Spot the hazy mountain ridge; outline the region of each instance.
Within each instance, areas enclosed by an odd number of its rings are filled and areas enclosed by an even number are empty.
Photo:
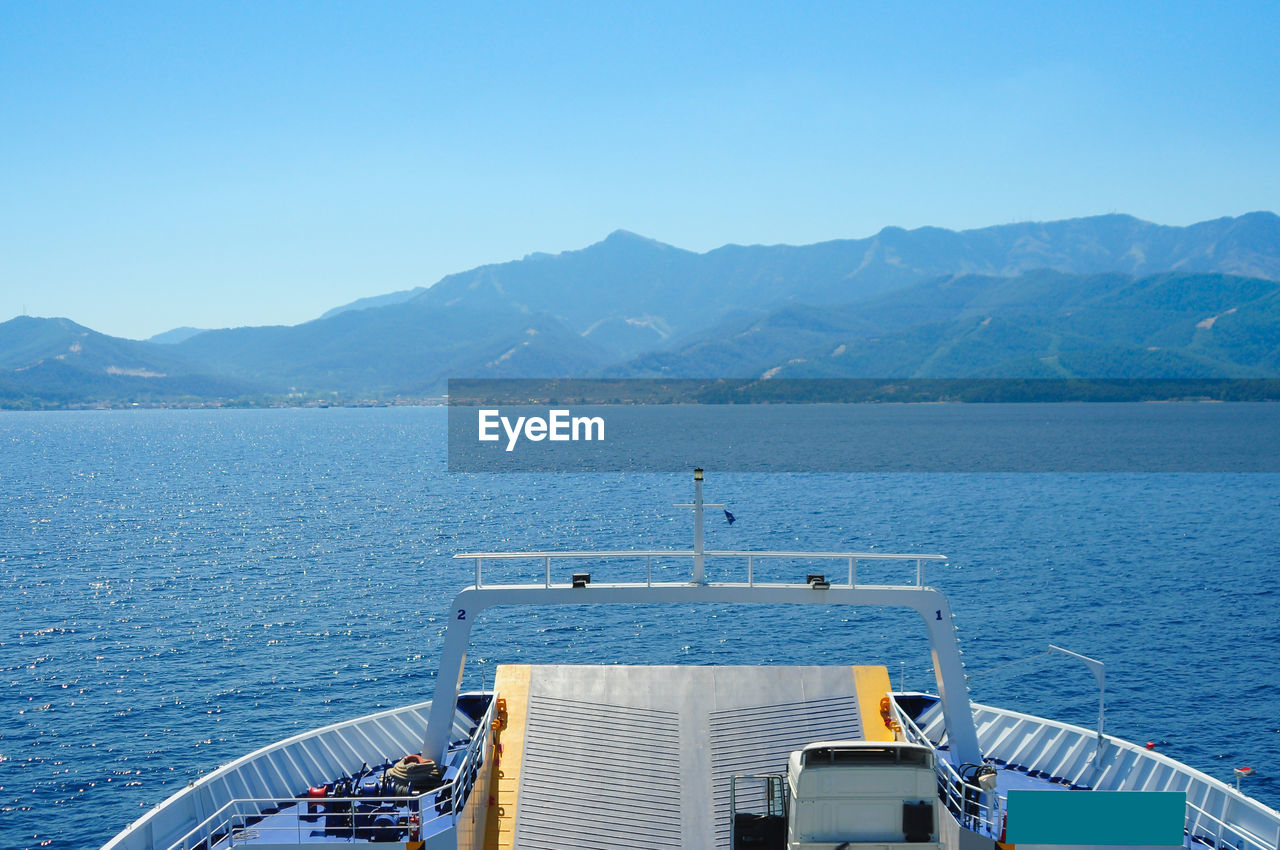
[[[0,406],[59,406],[95,402],[184,403],[210,398],[244,397],[257,391],[256,383],[206,374],[197,363],[177,353],[171,345],[123,339],[100,334],[65,318],[45,319],[22,316],[0,324]]]
[[[344,305],[328,310],[318,318],[322,319],[331,318],[343,312],[395,305],[411,300],[426,291],[427,287],[416,287],[412,289],[399,291],[382,295],[362,298]]]
[[[146,342],[162,344],[177,344],[208,330],[204,328],[198,328],[187,326],[182,326],[152,336],[146,339]]]
[[[540,254],[447,276],[434,286],[362,299],[302,325],[204,331],[167,344],[110,338],[64,319],[18,318],[0,325],[0,400],[42,398],[38,375],[50,380],[49,404],[127,398],[135,380],[169,393],[228,398],[251,393],[386,397],[438,394],[449,377],[691,376],[790,377],[829,375],[875,377],[1063,376],[1267,376],[1280,374],[1280,316],[1274,280],[1280,279],[1280,218],[1268,212],[1178,227],[1159,226],[1120,214],[1046,223],[1009,224],[969,231],[887,228],[872,237],[799,246],[725,246],[699,255],[621,230],[582,250]]]
[[[192,372],[196,364],[179,355],[172,347],[104,335],[64,318],[46,319],[22,316],[0,325],[5,330],[0,345],[0,370],[18,370],[32,367],[44,362],[57,362],[86,371],[108,374],[148,374],[157,377],[172,373]]]
[[[605,370],[610,377],[1267,377],[1280,374],[1280,283],[1226,275],[1162,274],[1139,278],[1118,274],[1083,276],[1041,271],[1009,278],[969,275],[947,277],[847,305],[781,308],[750,321],[718,327],[680,349],[651,353]]]
[[[580,333],[602,320],[630,320],[645,317],[662,323],[664,341],[713,325],[730,314],[745,309],[769,310],[788,302],[840,305],[944,275],[977,274],[1007,277],[1042,268],[1078,274],[1117,272],[1140,276],[1165,271],[1216,272],[1280,280],[1280,218],[1271,213],[1253,213],[1179,228],[1151,224],[1129,216],[1114,215],[1045,223],[1020,223],[959,232],[929,227],[909,231],[890,227],[867,239],[833,241],[804,246],[725,246],[699,255],[620,230],[586,249],[489,266],[445,278],[413,300],[418,303],[439,305],[498,300],[555,316]]]
[[[436,393],[450,375],[465,374],[480,377],[555,377],[571,373],[574,368],[595,369],[608,358],[599,348],[550,317],[500,305],[484,311],[457,305],[434,309],[413,301],[385,307],[346,312],[300,325],[210,331],[179,345],[180,351],[198,362],[217,364],[219,373],[248,380],[267,375],[274,391],[334,392],[371,395]]]

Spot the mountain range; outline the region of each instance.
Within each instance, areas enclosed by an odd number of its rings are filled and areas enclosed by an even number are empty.
[[[965,231],[887,228],[872,237],[799,246],[726,246],[704,253],[690,252],[621,230],[584,249],[485,266],[445,277],[432,286],[361,299],[301,325],[207,330],[179,328],[143,342],[109,337],[66,319],[16,318],[0,325],[0,406],[49,407],[103,403],[218,403],[247,400],[420,398],[440,394],[450,377],[1278,377],[1280,368],[1280,216],[1261,212],[1181,227],[1160,226],[1121,214],[1043,223],[1018,223]]]

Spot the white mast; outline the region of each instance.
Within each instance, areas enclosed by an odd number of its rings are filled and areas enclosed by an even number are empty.
[[[693,584],[705,584],[704,529],[704,507],[724,509],[725,504],[704,504],[702,494],[704,473],[702,468],[694,468],[695,498],[693,504],[675,504],[676,508],[692,508],[694,512],[693,573],[692,580]]]

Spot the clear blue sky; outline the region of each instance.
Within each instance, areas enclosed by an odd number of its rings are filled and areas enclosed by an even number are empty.
[[[0,320],[20,313],[66,317],[107,333],[140,338],[179,325],[294,324],[355,298],[432,283],[448,273],[529,253],[580,248],[621,227],[699,252],[727,243],[798,243],[869,235],[887,225],[968,228],[1028,219],[1046,220],[1117,211],[1172,225],[1280,206],[1280,7],[1275,3],[1041,3],[637,4],[26,2],[0,2]]]

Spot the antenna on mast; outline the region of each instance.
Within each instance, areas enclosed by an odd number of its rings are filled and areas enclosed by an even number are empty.
[[[724,509],[725,505],[721,504],[704,504],[702,492],[704,473],[701,467],[694,469],[695,495],[693,504],[675,504],[676,508],[692,508],[694,512],[693,573],[692,580],[693,584],[706,584],[705,573],[704,540],[704,531],[703,516],[705,507]]]

